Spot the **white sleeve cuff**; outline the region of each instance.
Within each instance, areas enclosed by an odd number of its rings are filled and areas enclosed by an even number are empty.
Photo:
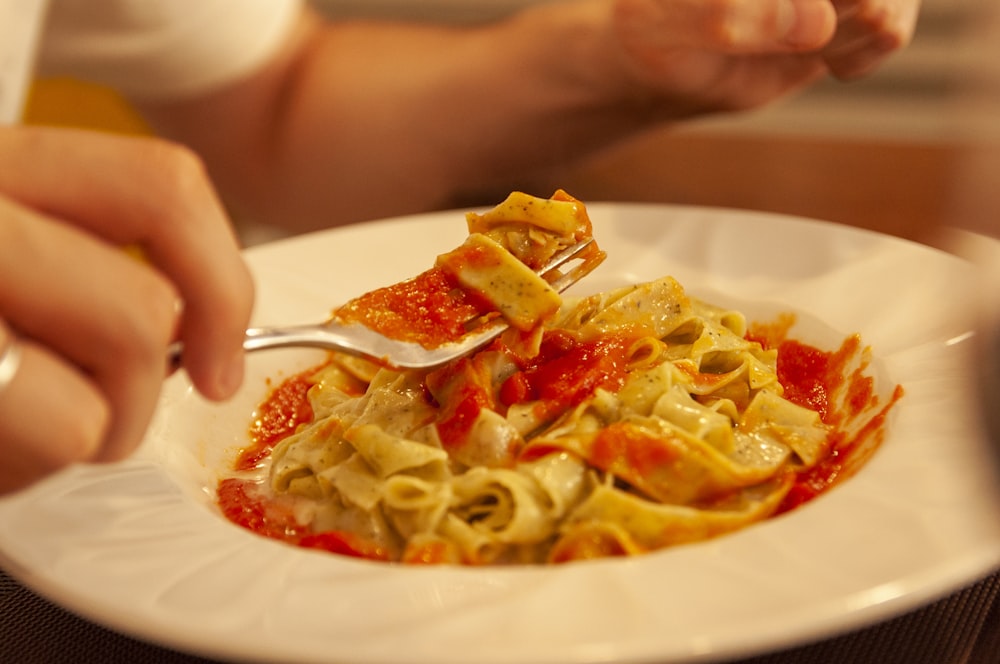
[[[301,0],[65,0],[52,0],[39,55],[39,72],[46,75],[67,75],[110,86],[130,97],[152,99],[179,98],[207,93],[250,74],[279,50],[293,27],[302,5]]]

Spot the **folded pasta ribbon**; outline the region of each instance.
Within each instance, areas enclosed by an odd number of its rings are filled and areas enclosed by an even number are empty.
[[[372,291],[350,301],[336,310],[333,316],[341,321],[360,323],[388,337],[414,342],[430,348],[457,341],[471,331],[500,316],[517,332],[528,334],[552,319],[560,309],[562,298],[539,271],[559,251],[592,237],[592,227],[585,208],[580,202],[560,190],[548,200],[515,191],[506,200],[487,212],[466,214],[469,236],[458,248],[437,257],[434,267],[411,279]],[[593,243],[581,254],[581,258],[604,256]]]

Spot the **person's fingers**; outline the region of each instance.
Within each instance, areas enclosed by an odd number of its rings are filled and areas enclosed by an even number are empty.
[[[0,324],[0,348],[6,348],[8,343],[16,343],[20,354],[20,362],[15,373],[0,393],[0,453],[5,461],[0,466],[0,494],[23,488],[71,463],[90,460],[99,450],[110,422],[110,407],[96,386],[73,365],[67,363],[41,346],[24,338],[14,341],[12,330]]]
[[[616,6],[617,24],[628,34],[630,39],[647,47],[660,49],[697,48],[725,54],[759,54],[807,51],[823,47],[833,36],[836,25],[835,11],[828,0],[619,0]]]
[[[759,106],[807,85],[827,72],[817,50],[800,52],[786,43],[778,26],[791,23],[776,0],[620,0],[614,7],[614,29],[625,75],[621,79],[633,82],[641,100],[654,99],[662,118],[672,120],[710,112],[739,110]],[[809,16],[814,6],[819,8],[818,30],[821,40],[830,36],[836,21],[832,8],[826,0],[804,0],[805,14]]]
[[[4,218],[0,235],[5,251],[0,271],[0,308],[9,324],[27,337],[45,346],[64,361],[80,368],[108,402],[112,415],[103,444],[95,452],[94,461],[120,459],[141,440],[155,407],[167,368],[166,353],[177,326],[179,297],[172,284],[150,266],[80,230],[0,198],[0,217]],[[35,409],[42,412],[60,409],[65,405],[39,391]]]
[[[0,192],[58,218],[63,218],[113,243],[139,245],[149,258],[177,288],[184,305],[179,334],[185,345],[184,365],[197,388],[211,399],[231,396],[242,379],[243,360],[242,343],[254,296],[249,273],[239,254],[234,233],[198,158],[186,149],[159,140],[118,137],[68,130],[20,128],[16,131],[0,130],[0,148],[18,168],[0,170]]]
[[[836,16],[828,0],[620,0],[613,8],[615,32],[623,59],[625,79],[635,81],[637,89],[651,91],[659,101],[657,108],[665,119],[676,119],[710,112],[740,110],[759,106],[807,85],[826,73],[826,68],[817,51],[834,33]]]
[[[891,54],[905,47],[913,36],[919,10],[919,3],[914,0],[832,0],[838,15],[838,26],[835,36],[823,50],[823,57],[833,76],[843,79],[853,79],[869,73],[876,68]]]

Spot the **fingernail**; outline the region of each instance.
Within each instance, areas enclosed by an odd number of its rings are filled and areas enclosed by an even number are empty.
[[[835,13],[831,5],[825,1],[808,0],[800,1],[789,0],[783,4],[779,18],[783,41],[789,45],[800,48],[818,48],[824,45],[832,36],[832,28],[835,24]]]
[[[219,375],[217,384],[218,388],[218,396],[221,398],[229,398],[237,391],[243,382],[244,374],[244,354],[241,352],[230,361],[224,365]]]

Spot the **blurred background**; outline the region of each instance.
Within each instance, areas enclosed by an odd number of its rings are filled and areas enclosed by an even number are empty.
[[[924,0],[914,42],[872,77],[849,83],[826,81],[799,96],[759,112],[709,119],[652,132],[536,184],[539,195],[561,186],[585,201],[626,200],[748,208],[795,214],[856,225],[931,243],[942,224],[1000,235],[1000,136],[1000,4],[994,0]],[[74,81],[48,80],[37,82],[29,104],[28,121],[89,126],[129,132],[144,132],[142,121],[113,93]],[[493,20],[537,0],[313,0],[316,6],[333,17],[383,17],[430,21],[471,22]]]
[[[993,133],[992,139],[1000,137],[995,107],[991,116],[967,100],[955,104],[960,93],[975,91],[990,79],[1000,84],[1000,26],[995,24],[1000,8],[995,0],[923,0],[917,35],[911,46],[873,77],[847,86],[831,82],[814,89],[792,102],[762,113],[751,121],[758,130],[820,134],[876,134],[904,139],[953,138],[972,122]],[[546,0],[315,0],[314,4],[329,15],[339,17],[380,17],[467,22],[493,20],[517,9]],[[738,125],[748,124],[742,117]]]

